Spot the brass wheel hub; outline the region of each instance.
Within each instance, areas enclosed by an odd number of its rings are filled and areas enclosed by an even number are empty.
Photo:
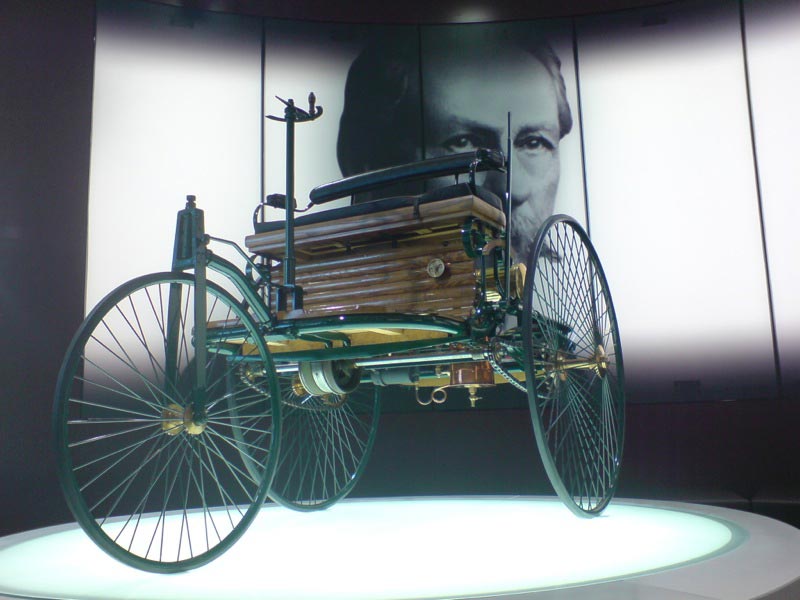
[[[302,398],[309,396],[313,396],[319,399],[322,405],[328,408],[338,408],[344,404],[348,396],[347,394],[331,394],[331,393],[316,395],[307,390],[299,374],[294,376],[291,386],[292,392],[295,397]]]
[[[183,407],[175,403],[172,403],[162,411],[162,432],[170,436],[175,436],[184,431],[190,435],[200,435],[206,429],[206,424],[195,422],[193,409],[191,406]]]
[[[608,370],[608,358],[604,348],[602,345],[598,344],[595,356],[596,362],[594,368],[600,377],[604,377]]]
[[[292,391],[295,396],[301,397],[306,395],[310,395],[309,393],[303,385],[299,375],[295,375],[292,381]]]
[[[602,345],[598,344],[593,355],[586,358],[569,358],[567,354],[562,352],[558,352],[552,365],[544,369],[552,376],[557,376],[562,382],[567,380],[567,371],[574,369],[590,369],[596,372],[599,377],[605,377],[608,370],[609,364],[607,353]]]

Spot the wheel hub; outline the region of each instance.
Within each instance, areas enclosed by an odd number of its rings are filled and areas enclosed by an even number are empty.
[[[299,382],[303,389],[313,396],[346,395],[354,391],[360,382],[361,378],[361,369],[355,366],[353,361],[336,360],[332,361],[310,362],[301,363],[298,370]],[[298,389],[295,384],[294,389]]]
[[[600,377],[604,377],[607,372],[608,368],[608,358],[604,348],[602,345],[598,344],[597,349],[595,355],[595,364],[594,369]]]
[[[176,436],[184,431],[190,435],[197,435],[202,434],[206,427],[206,423],[202,422],[196,422],[194,418],[194,412],[191,406],[182,407],[176,403],[172,403],[162,411],[162,432],[170,436]]]
[[[593,355],[586,358],[570,358],[569,355],[563,352],[558,352],[552,365],[546,368],[552,376],[557,376],[562,382],[567,380],[567,371],[575,369],[589,369],[595,371],[600,378],[605,377],[608,370],[609,362],[607,354],[602,344],[598,344]]]
[[[294,407],[307,410],[324,410],[341,407],[347,400],[350,394],[328,394],[316,395],[307,390],[300,378],[299,374],[295,374],[291,381],[289,393],[283,395],[283,402]]]

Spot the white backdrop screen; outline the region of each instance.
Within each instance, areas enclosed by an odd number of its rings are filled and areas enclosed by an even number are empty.
[[[774,366],[766,276],[749,120],[738,6],[729,2],[709,2],[627,12],[579,21],[579,72],[583,105],[586,164],[591,232],[611,282],[622,334],[628,380],[639,399],[720,399],[774,394]]]
[[[501,115],[512,110],[512,139],[548,158],[548,167],[526,182],[524,165],[515,163],[515,193],[538,186],[549,191],[534,202],[541,214],[564,212],[587,224],[609,278],[620,325],[632,401],[760,399],[777,395],[774,344],[779,348],[784,383],[796,386],[800,363],[800,292],[797,282],[798,239],[794,232],[800,184],[793,143],[799,136],[800,0],[784,0],[739,3],[710,0],[559,21],[413,27],[286,22],[193,11],[135,1],[102,1],[98,5],[89,216],[87,309],[114,286],[138,274],[169,269],[175,214],[188,194],[196,194],[210,233],[242,243],[264,180],[266,193],[285,191],[285,128],[263,117],[283,114],[278,95],[304,105],[311,90],[326,111],[320,121],[297,125],[295,193],[301,208],[311,188],[351,173],[463,149],[505,136]],[[542,72],[540,36],[548,41],[564,89],[555,109],[529,116],[553,99],[530,87],[532,80],[549,81]],[[375,69],[383,87],[358,84],[351,71]],[[378,43],[392,43],[402,58],[386,67]],[[542,125],[534,137],[519,137],[513,127],[533,120]],[[538,48],[522,60],[510,51],[527,43]],[[362,109],[347,112],[353,98],[364,100]],[[362,130],[346,132],[353,113]],[[570,112],[571,126],[565,128],[564,107]],[[347,204],[343,199],[315,210]],[[400,81],[403,94],[391,94]]]
[[[261,20],[186,10],[137,2],[98,2],[88,227],[87,310],[113,287],[139,274],[170,269],[176,212],[184,206],[186,194],[196,194],[199,207],[205,210],[206,228],[215,235],[241,241],[260,196],[261,116]]]

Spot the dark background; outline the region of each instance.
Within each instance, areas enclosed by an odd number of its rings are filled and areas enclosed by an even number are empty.
[[[6,0],[0,4],[0,242],[0,326],[3,341],[0,357],[0,535],[71,520],[58,487],[50,429],[50,410],[58,369],[70,337],[82,320],[91,121],[94,18],[93,0]],[[627,439],[619,495],[708,502],[774,515],[799,525],[794,509],[800,502],[800,434],[800,408],[792,397],[746,401],[642,404],[629,405]],[[485,411],[451,410],[384,414],[371,463],[354,495],[364,496],[435,494],[552,493],[536,452],[529,416],[525,409]],[[412,14],[418,23],[465,20],[456,2],[396,4],[370,3],[368,13],[355,3],[307,2],[278,4],[252,1],[216,3],[248,14],[356,22],[406,22]],[[562,16],[655,3],[641,0],[587,1],[568,3],[493,3],[486,20]]]

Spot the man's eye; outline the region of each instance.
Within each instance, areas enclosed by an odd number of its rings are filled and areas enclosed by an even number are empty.
[[[442,147],[450,151],[457,152],[463,152],[478,148],[481,146],[480,141],[477,136],[470,134],[460,134],[449,138],[442,143]]]
[[[553,150],[554,146],[550,141],[543,136],[539,135],[531,134],[529,135],[521,136],[516,139],[514,144],[516,148],[527,151],[534,152],[544,150]]]

